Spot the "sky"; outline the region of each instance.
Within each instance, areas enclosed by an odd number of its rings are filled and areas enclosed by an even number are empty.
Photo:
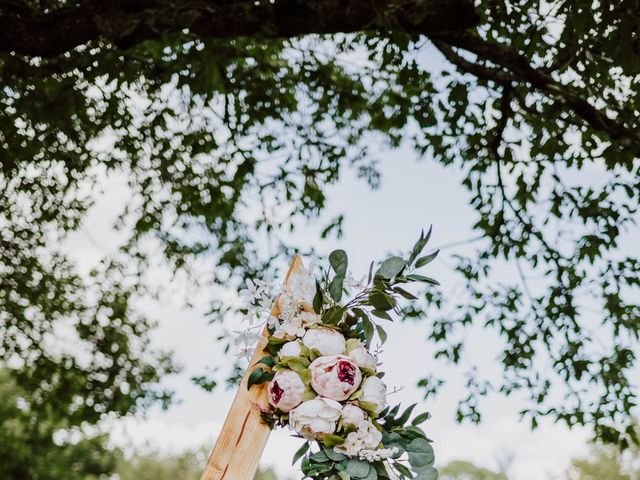
[[[438,466],[454,459],[468,460],[485,467],[496,469],[500,463],[509,463],[508,471],[514,480],[545,480],[563,477],[571,458],[586,454],[590,433],[584,429],[569,429],[546,420],[532,433],[527,422],[520,422],[517,411],[524,405],[519,398],[487,397],[481,403],[484,416],[481,425],[459,424],[455,421],[456,402],[463,396],[463,368],[475,365],[483,372],[498,376],[496,364],[499,342],[491,332],[475,330],[466,338],[470,356],[461,371],[432,360],[433,346],[426,341],[429,329],[428,320],[417,323],[398,323],[388,329],[389,339],[380,357],[390,390],[400,388],[389,401],[407,405],[418,402],[417,411],[430,411],[433,418],[423,425],[427,435],[433,440]],[[351,269],[357,278],[366,272],[371,259],[383,259],[387,253],[410,249],[423,228],[433,224],[432,247],[468,240],[476,236],[472,230],[475,214],[468,204],[468,195],[460,183],[460,173],[427,160],[416,161],[412,152],[400,150],[381,154],[382,185],[378,190],[371,190],[350,171],[336,185],[329,187],[327,219],[341,212],[345,214],[344,238],[319,241],[318,222],[304,223],[294,236],[300,247],[315,246],[322,256],[337,247],[348,251]],[[115,443],[172,452],[206,445],[211,448],[235,394],[220,387],[209,395],[193,385],[188,378],[203,373],[205,366],[229,366],[232,358],[222,353],[222,345],[214,339],[221,330],[208,324],[204,316],[209,300],[208,295],[187,290],[177,282],[172,288],[172,294],[140,303],[140,309],[159,322],[153,337],[155,347],[173,350],[184,371],[166,380],[166,384],[177,391],[180,403],[165,411],[153,407],[144,417],[107,422]],[[113,250],[118,244],[118,235],[111,230],[111,224],[128,198],[124,181],[115,177],[104,183],[99,200],[80,231],[69,238],[66,247],[82,269],[88,270],[97,259]],[[299,478],[290,461],[300,442],[287,431],[273,431],[263,457],[263,463],[292,478]],[[430,267],[428,274],[438,279],[445,291],[454,292],[460,280],[452,272],[452,255],[467,253],[472,246],[463,244],[446,248]],[[416,386],[417,380],[430,372],[448,380],[438,397],[423,401],[423,394]],[[157,276],[160,281],[171,282],[167,274],[160,271]],[[194,305],[191,309],[183,306],[186,295]],[[239,329],[241,325],[228,324],[226,328]],[[229,297],[234,292],[221,292]]]

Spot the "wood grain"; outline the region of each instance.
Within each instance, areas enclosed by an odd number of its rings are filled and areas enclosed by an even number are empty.
[[[254,368],[257,361],[268,353],[263,350],[266,345],[267,332],[265,328],[249,366],[242,380],[233,402],[200,480],[252,480],[254,476],[271,430],[269,426],[262,421],[259,407],[268,405],[266,384],[252,387],[249,391],[246,386],[249,375]],[[287,284],[292,273],[299,271],[303,268],[301,258],[297,255],[293,260],[283,282]],[[276,301],[272,313],[275,317],[279,314],[278,302]]]

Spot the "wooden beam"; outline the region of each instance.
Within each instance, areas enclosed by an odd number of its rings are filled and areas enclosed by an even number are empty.
[[[265,328],[249,366],[242,380],[224,424],[200,480],[252,480],[254,476],[271,430],[269,426],[263,422],[260,413],[260,407],[268,407],[267,392],[267,384],[257,385],[248,390],[247,385],[248,377],[258,360],[268,353],[264,351],[266,345],[268,333]],[[283,282],[287,284],[291,275],[302,270],[303,266],[300,256],[295,256]],[[279,306],[277,301],[273,308],[272,315],[279,315]]]

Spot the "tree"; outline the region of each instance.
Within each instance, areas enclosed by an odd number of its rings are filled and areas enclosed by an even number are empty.
[[[460,460],[456,460],[449,463],[440,469],[440,474],[439,478],[442,480],[508,480],[507,476],[503,473],[497,473],[481,467],[479,467],[470,462]]]
[[[48,409],[37,408],[30,401],[30,392],[16,383],[6,370],[0,370],[0,460],[0,478],[13,479],[37,478],[43,480],[56,480],[62,478],[73,480],[85,480],[98,479],[100,475],[111,472],[116,463],[116,453],[108,449],[106,435],[86,432],[80,428],[70,429],[73,424],[53,406]],[[71,430],[72,435],[63,435]]]
[[[572,461],[572,466],[567,475],[567,480],[598,480],[602,479],[613,480],[640,480],[640,450],[636,444],[622,452],[618,447],[599,443],[591,446],[589,453],[585,458],[577,458]]]
[[[261,270],[277,255],[292,250],[277,235],[323,213],[326,188],[352,167],[375,189],[380,179],[369,146],[411,146],[417,154],[461,171],[476,213],[476,256],[458,258],[457,270],[466,284],[466,294],[449,300],[433,289],[425,294],[432,307],[441,307],[445,299],[454,312],[434,319],[429,340],[438,346],[438,354],[456,363],[464,357],[463,332],[475,323],[494,329],[504,340],[502,380],[482,378],[482,372],[469,372],[469,395],[461,400],[458,418],[480,421],[478,397],[491,390],[529,395],[521,411],[534,427],[542,415],[571,424],[591,425],[597,438],[625,445],[634,440],[630,412],[637,400],[637,386],[628,375],[637,364],[640,270],[637,257],[620,255],[618,248],[637,217],[639,136],[638,89],[640,72],[637,1],[612,2],[509,0],[396,0],[387,2],[322,0],[175,2],[152,0],[143,2],[74,0],[37,2],[0,0],[0,141],[2,168],[0,175],[0,349],[2,361],[20,360],[9,373],[31,393],[40,409],[52,404],[74,424],[95,422],[108,411],[122,416],[171,395],[157,388],[157,379],[175,369],[166,355],[148,350],[149,320],[139,316],[133,306],[139,298],[151,294],[145,272],[160,254],[175,273],[188,273],[195,263],[211,264],[211,282],[229,284]],[[117,225],[127,239],[88,276],[81,274],[58,245],[81,225],[102,178],[126,178],[129,200]],[[52,352],[49,340],[64,324],[73,335],[73,351]],[[341,234],[341,215],[328,224],[322,235]],[[287,205],[292,215],[275,219],[268,206]],[[266,253],[257,246],[268,235],[276,247]],[[495,272],[504,263],[513,267],[513,279]],[[438,379],[422,379],[427,394],[436,390]],[[598,171],[598,181],[585,181],[584,171]],[[215,305],[211,312],[223,314],[225,306]],[[424,311],[410,311],[408,317],[423,317]]]
[[[159,452],[143,453],[136,453],[130,457],[120,456],[115,473],[118,480],[199,480],[205,464],[208,452],[203,448],[195,450],[189,450],[178,454],[168,455]],[[278,480],[272,468],[259,468],[253,480]],[[282,478],[279,480],[287,480]]]

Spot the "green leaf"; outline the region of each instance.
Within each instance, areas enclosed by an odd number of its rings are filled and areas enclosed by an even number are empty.
[[[379,325],[376,325],[376,329],[379,336],[382,344],[383,344],[386,342],[387,338],[387,334],[385,330]]]
[[[398,471],[400,474],[407,478],[412,478],[412,474],[410,469],[404,465],[399,462],[394,462],[394,466]]]
[[[393,291],[399,294],[403,297],[409,300],[417,300],[417,297],[411,293],[397,286],[393,288]]]
[[[433,454],[433,449],[428,441],[422,438],[417,438],[412,440],[406,448],[407,452],[414,453],[428,453]]]
[[[329,262],[335,272],[339,276],[345,276],[347,272],[348,262],[348,258],[346,252],[343,250],[335,250],[329,254]]]
[[[296,452],[293,457],[292,465],[293,465],[308,451],[310,447],[310,443],[309,442],[305,442]]]
[[[270,367],[274,367],[276,362],[275,363],[275,358],[272,356],[265,356],[258,360],[255,365],[262,364],[263,364]]]
[[[415,403],[411,405],[405,410],[403,412],[398,418],[397,421],[399,425],[404,425],[409,418],[412,412],[416,406],[417,404]]]
[[[416,426],[419,425],[429,419],[431,416],[429,412],[425,412],[416,416],[412,421],[412,425]]]
[[[371,465],[367,462],[362,460],[355,459],[351,459],[348,461],[345,471],[353,478],[359,478],[361,479],[367,477],[371,469]]]
[[[375,309],[371,311],[371,314],[379,318],[391,321],[393,321],[393,319],[386,311],[382,310]]]
[[[321,438],[323,445],[328,448],[343,444],[345,440],[344,438],[338,435],[330,434],[324,434]]]
[[[310,454],[310,459],[312,462],[323,463],[329,461],[329,457],[326,455],[324,451],[321,450],[317,452],[311,455]]]
[[[436,251],[430,254],[420,258],[416,261],[416,268],[419,268],[426,265],[435,259],[439,253],[439,250],[436,250]]]
[[[379,290],[372,290],[369,295],[369,301],[376,310],[380,310],[385,311],[390,310],[395,307],[396,303],[395,299],[391,296]]]
[[[409,263],[412,263],[414,259],[418,257],[418,256],[422,251],[428,242],[430,238],[432,231],[432,227],[430,227],[426,235],[426,237],[422,231],[419,239],[414,246],[411,254],[409,259]]]
[[[316,291],[313,300],[313,308],[316,313],[319,314],[321,313],[323,305],[323,295],[322,290],[320,284],[316,278],[315,284],[316,286]]]
[[[378,480],[378,474],[375,468],[371,464],[370,469],[368,475],[361,480]]]
[[[261,368],[257,368],[250,374],[247,383],[247,389],[250,389],[254,385],[262,384],[266,381],[267,377],[267,372]]]
[[[362,345],[362,343],[359,339],[351,338],[346,341],[346,345],[345,349],[347,353],[348,353]]]
[[[343,275],[336,275],[331,281],[328,288],[331,296],[336,303],[339,303],[342,297],[343,291],[343,287],[345,276]]]
[[[337,325],[340,321],[344,315],[345,311],[344,307],[334,305],[325,311],[322,316],[322,323],[329,325]]]
[[[376,408],[377,410],[378,405],[372,402],[359,401],[358,404],[359,407],[364,410],[371,414],[375,414]]]
[[[420,469],[419,473],[418,471],[416,477],[414,477],[414,480],[437,480],[438,478],[438,470],[430,466],[425,469]]]
[[[434,279],[432,278],[417,274],[411,274],[406,276],[406,278],[413,281],[418,281],[420,282],[438,286],[440,283]]]
[[[338,462],[343,460],[347,458],[348,457],[344,454],[335,450],[333,447],[323,447],[324,451],[327,457],[333,461]]]
[[[373,340],[374,334],[374,325],[369,318],[365,318],[362,323],[364,336],[365,338],[365,343],[368,349],[370,347]]]
[[[384,278],[389,279],[393,278],[401,272],[406,265],[405,260],[398,256],[394,256],[385,260],[377,271],[376,276]]]
[[[302,400],[305,401],[311,400],[317,397],[318,396],[311,386],[306,386],[305,391],[304,389]]]

